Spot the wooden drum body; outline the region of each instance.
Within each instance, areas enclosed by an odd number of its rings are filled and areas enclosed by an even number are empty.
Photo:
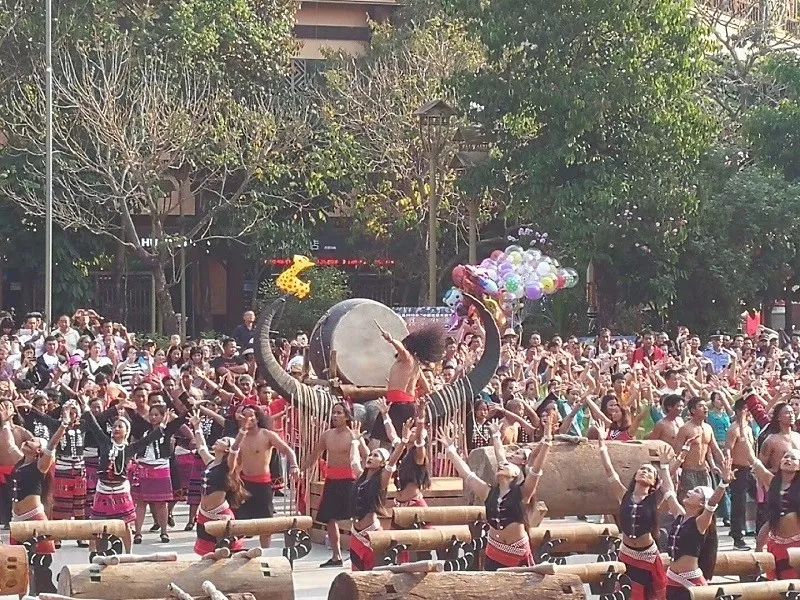
[[[395,359],[395,351],[381,336],[377,323],[396,339],[402,340],[409,332],[402,318],[384,304],[368,299],[356,298],[343,301],[330,308],[317,323],[311,334],[309,342],[309,359],[318,377],[326,377],[332,350],[336,352],[337,376],[344,382],[359,386],[385,387],[389,370]]]
[[[2,544],[0,547],[0,596],[13,595],[23,596],[28,593],[29,579],[28,556],[24,547],[20,545],[10,545]]]

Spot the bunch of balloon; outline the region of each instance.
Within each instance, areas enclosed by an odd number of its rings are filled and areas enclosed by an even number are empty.
[[[561,290],[574,287],[578,282],[578,275],[575,269],[561,266],[557,260],[544,254],[536,248],[524,249],[518,245],[512,245],[502,250],[495,250],[477,266],[467,265],[459,265],[453,269],[453,283],[457,287],[446,294],[446,303],[457,313],[464,314],[464,308],[459,306],[459,290],[481,298],[489,309],[494,311],[499,326],[504,327],[517,311],[527,302],[536,302]]]

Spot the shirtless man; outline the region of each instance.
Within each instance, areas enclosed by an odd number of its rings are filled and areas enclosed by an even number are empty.
[[[18,460],[17,454],[11,452],[11,448],[0,446],[0,521],[6,528],[10,525],[12,504],[11,476]],[[24,442],[33,439],[32,434],[22,427],[12,424],[12,429],[15,443],[18,449]],[[2,403],[5,413],[12,417],[15,413],[15,409],[11,400],[4,400]]]
[[[704,486],[711,487],[711,480],[708,467],[709,461],[709,451],[715,464],[721,464],[723,457],[722,453],[714,437],[712,429],[705,421],[708,413],[708,409],[705,400],[698,398],[693,398],[687,404],[690,420],[679,429],[676,441],[676,447],[681,448],[691,440],[693,440],[683,461],[678,490],[678,496],[681,501],[689,491],[698,486]]]
[[[343,403],[336,403],[332,408],[330,428],[323,432],[314,450],[305,459],[302,468],[303,473],[308,473],[324,453],[327,452],[327,472],[316,520],[326,524],[332,555],[331,559],[321,564],[320,567],[342,567],[342,557],[338,521],[349,520],[353,517],[350,504],[355,478],[353,463],[358,460],[360,430],[358,426],[351,428],[352,417],[347,406]]]
[[[665,415],[663,419],[657,423],[649,436],[649,440],[661,440],[671,445],[676,454],[679,453],[681,447],[678,443],[678,436],[680,429],[685,425],[681,415],[684,409],[684,405],[683,398],[679,395],[675,394],[671,394],[664,397],[662,401],[662,405]]]
[[[275,433],[259,424],[257,409],[253,407],[242,407],[237,411],[236,420],[244,436],[239,450],[242,467],[241,478],[249,497],[235,512],[237,519],[247,519],[268,518],[273,516],[273,495],[270,465],[273,450],[277,450],[287,458],[290,476],[293,480],[297,479],[299,471],[294,451]],[[261,547],[266,548],[270,546],[270,535],[261,535],[259,538]]]
[[[392,421],[396,431],[401,431],[404,423],[409,419],[414,417],[414,408],[418,392],[422,395],[428,394],[431,390],[427,381],[422,375],[421,368],[423,364],[439,363],[444,353],[445,345],[444,329],[439,324],[430,324],[419,328],[412,332],[401,341],[396,340],[375,322],[383,338],[395,348],[396,358],[388,374],[386,399],[390,405],[389,416]],[[376,420],[371,432],[371,438],[380,442],[389,443],[383,422]]]
[[[726,445],[726,449],[730,452],[734,476],[729,489],[731,504],[730,535],[734,541],[734,547],[738,550],[751,550],[743,540],[746,530],[746,505],[748,493],[754,500],[756,496],[756,483],[749,463],[750,449],[754,447],[754,438],[750,424],[752,419],[744,398],[740,398],[734,405],[735,419],[729,430]]]

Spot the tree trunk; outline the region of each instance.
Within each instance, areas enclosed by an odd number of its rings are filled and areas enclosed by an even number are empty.
[[[127,315],[123,305],[126,298],[122,288],[123,275],[127,272],[125,268],[126,258],[126,247],[121,243],[117,243],[116,245],[112,271],[112,295],[109,315],[114,321],[123,322],[127,322]]]
[[[597,260],[595,263],[595,276],[597,287],[597,302],[598,316],[597,323],[598,329],[601,327],[612,327],[614,323],[617,298],[617,283],[616,278],[613,274],[610,264],[603,260]]]
[[[156,260],[153,265],[151,270],[155,279],[155,286],[156,296],[159,306],[159,311],[162,317],[162,323],[163,333],[167,335],[178,333],[178,323],[171,293],[167,281],[163,263]]]
[[[211,331],[213,327],[211,311],[211,305],[209,277],[209,263],[208,256],[202,248],[199,252],[197,274],[198,272],[198,284],[197,288],[199,293],[198,302],[195,308],[195,315],[197,326],[196,334],[200,332]]]

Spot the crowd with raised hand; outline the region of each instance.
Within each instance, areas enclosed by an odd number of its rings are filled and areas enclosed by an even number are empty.
[[[286,475],[293,479],[324,457],[326,479],[317,518],[327,526],[333,556],[323,566],[342,566],[338,522],[353,521],[352,567],[369,570],[374,564],[368,538],[390,506],[386,498],[390,481],[397,487],[395,506],[424,506],[434,460],[447,459],[475,497],[486,504],[489,532],[484,564],[490,569],[530,564],[533,556],[523,529],[554,439],[597,440],[602,466],[618,488],[623,557],[640,598],[674,596],[710,577],[714,569],[702,560],[716,540],[716,524],[729,525],[735,548],[764,547],[776,556],[778,577],[794,576],[786,558],[800,537],[796,508],[800,505],[800,485],[794,482],[800,467],[800,336],[757,327],[752,336],[715,334],[703,341],[687,329],[616,338],[608,329],[591,338],[528,335],[524,345],[517,330],[503,331],[499,366],[484,390],[477,390],[465,422],[427,423],[424,399],[407,403],[402,422],[392,418],[392,397],[413,398],[413,389],[437,390],[470,372],[484,351],[485,331],[472,320],[445,341],[441,359],[430,363],[398,350],[398,374],[411,379],[378,404],[379,422],[362,432],[346,401],[335,405],[318,446],[297,462],[298,428],[288,399],[276,397],[258,369],[252,346],[255,315],[247,312],[232,338],[189,341],[174,336],[163,348],[150,339],[139,340],[122,325],[104,320],[95,311],[81,310],[48,331],[35,313],[19,323],[0,319],[0,522],[6,525],[13,519],[120,518],[132,524],[134,544],[142,541],[148,508],[153,516],[152,532],[168,543],[176,502],[189,504],[187,530],[197,528],[196,552],[211,553],[215,540],[204,532],[204,524],[213,520],[272,516],[274,494],[283,493]],[[664,441],[672,451],[641,467],[631,482],[619,482],[605,445],[644,439]],[[276,357],[289,372],[302,377],[302,352],[309,338],[303,332],[275,344]],[[483,481],[468,468],[468,453],[490,447],[498,465],[492,481]],[[659,544],[673,554],[669,571],[660,564]],[[757,521],[749,528],[746,517],[750,502],[757,505]],[[658,539],[659,525],[670,525],[669,539]]]

